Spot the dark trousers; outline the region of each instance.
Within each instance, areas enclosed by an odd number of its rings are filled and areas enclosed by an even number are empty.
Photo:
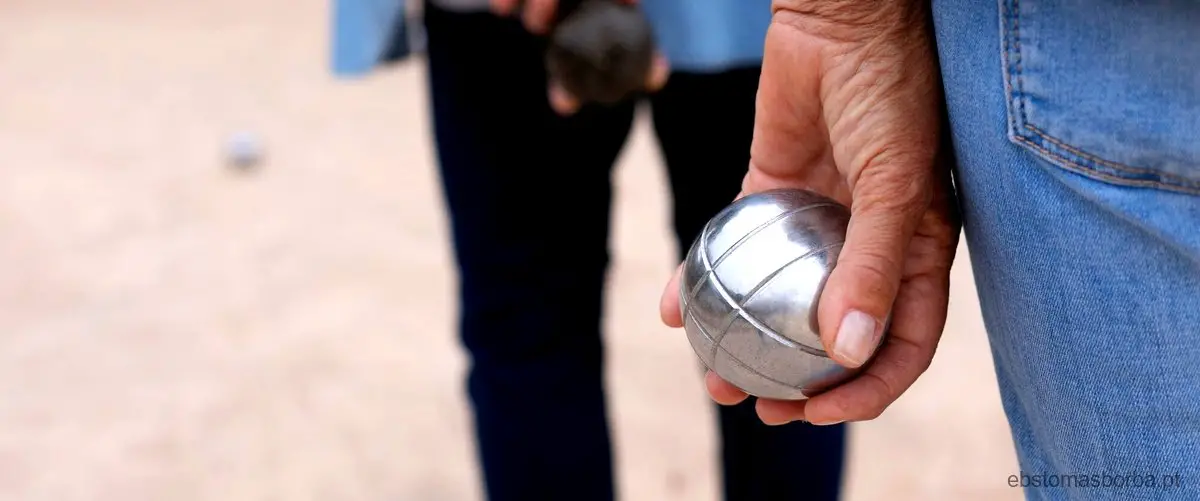
[[[586,108],[571,118],[556,117],[547,104],[542,42],[513,21],[484,14],[454,13],[427,7],[428,58],[435,135],[459,272],[462,340],[472,359],[468,382],[487,494],[491,501],[606,501],[614,498],[613,471],[602,372],[601,315],[608,254],[612,166],[631,128],[633,103],[610,108]],[[735,198],[748,163],[759,69],[752,67],[713,75],[676,73],[666,88],[649,99],[656,132],[664,153],[673,199],[673,224],[681,255],[709,218]],[[836,500],[841,480],[845,434],[843,426],[819,427],[799,423],[771,428],[759,423],[751,402],[719,410],[726,501]]]

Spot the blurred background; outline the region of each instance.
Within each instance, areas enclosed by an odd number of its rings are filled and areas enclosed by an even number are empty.
[[[143,0],[4,0],[0,2],[0,500],[29,501],[307,501],[452,501],[481,499],[462,376],[466,364],[455,337],[454,277],[428,127],[423,60],[419,57],[359,81],[335,81],[327,67],[329,8],[327,0],[166,2]],[[717,501],[713,411],[702,389],[696,360],[682,333],[660,326],[656,302],[673,263],[659,151],[642,119],[620,161],[607,324],[610,393],[621,499]],[[999,399],[965,248],[954,273],[950,320],[937,357],[929,372],[879,420],[852,426],[847,500],[1021,499],[1006,479],[1018,470]],[[258,163],[243,169],[230,164],[230,155]]]

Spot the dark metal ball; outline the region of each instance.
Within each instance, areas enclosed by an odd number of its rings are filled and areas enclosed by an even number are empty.
[[[710,220],[688,252],[680,284],[681,308],[687,336],[701,361],[728,382],[757,397],[786,400],[806,399],[853,377],[857,371],[844,368],[827,356],[820,341],[816,314],[821,291],[841,251],[850,214],[845,206],[818,194],[800,190],[777,190],[753,194],[739,199]]]
[[[546,56],[546,64],[549,75],[574,97],[585,103],[615,104],[645,89],[654,60],[655,42],[652,27],[645,15],[637,6],[621,4],[613,0],[584,0],[566,14],[551,33]]]

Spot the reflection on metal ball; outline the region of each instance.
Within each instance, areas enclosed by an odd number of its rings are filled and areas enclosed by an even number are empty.
[[[824,196],[801,190],[773,190],[742,197],[711,219],[689,250],[680,282],[681,309],[687,337],[704,365],[730,383],[756,397],[786,400],[803,400],[852,378],[858,370],[847,369],[828,357],[819,339],[816,316],[818,300],[826,280],[841,251],[850,214],[848,208]]]

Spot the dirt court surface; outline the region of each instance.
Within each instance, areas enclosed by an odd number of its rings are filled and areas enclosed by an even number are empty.
[[[326,73],[326,1],[3,0],[0,14],[0,499],[16,501],[452,501],[481,499],[461,378],[466,363],[453,336],[453,286],[444,219],[431,156],[421,61],[359,82],[336,82]],[[655,308],[661,285],[673,266],[657,146],[642,121],[620,162],[608,328],[611,388],[622,500],[717,500],[712,414],[683,334],[660,326]],[[1017,469],[997,390],[964,248],[955,276],[951,318],[936,361],[925,377],[878,421],[854,425],[847,500],[1019,500],[1005,479]],[[244,129],[262,136],[269,161],[256,173],[241,176],[221,164],[225,138]]]

